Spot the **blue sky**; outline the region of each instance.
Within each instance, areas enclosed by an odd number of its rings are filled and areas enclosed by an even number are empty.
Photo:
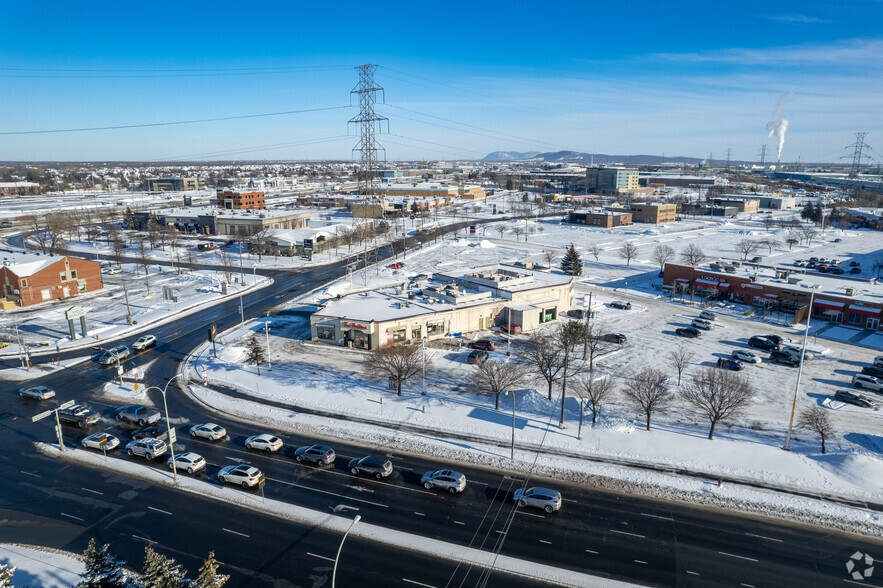
[[[724,158],[730,148],[734,160],[757,160],[761,145],[768,145],[768,161],[776,157],[777,141],[767,137],[767,122],[783,118],[789,120],[781,160],[839,161],[857,131],[864,131],[878,161],[883,157],[883,0],[713,3],[477,2],[420,3],[391,1],[382,4],[277,2],[229,3],[16,2],[0,0],[0,160],[79,160],[352,159],[358,130],[346,121],[358,112],[349,106],[358,64],[377,63],[376,81],[385,88],[386,104],[378,104],[376,112],[389,118],[389,133],[378,136],[389,160],[479,158],[494,150],[572,150],[614,154],[658,154]],[[2,134],[15,132],[160,123],[306,110],[311,112],[194,124],[66,133]],[[779,114],[775,114],[781,96],[794,92]]]

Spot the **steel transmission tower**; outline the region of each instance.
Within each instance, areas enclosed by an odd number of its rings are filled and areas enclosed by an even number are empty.
[[[374,78],[374,72],[378,66],[374,64],[367,64],[354,68],[359,71],[359,82],[350,93],[358,95],[360,111],[358,115],[349,120],[348,124],[358,124],[360,128],[360,142],[352,151],[360,151],[361,172],[360,185],[360,193],[365,194],[376,185],[375,173],[378,159],[378,151],[383,151],[385,161],[385,149],[376,143],[375,134],[382,131],[382,123],[386,121],[388,133],[388,118],[375,114],[374,107],[378,92],[381,92],[381,103],[385,102],[385,94],[383,88],[376,85]]]
[[[865,132],[855,132],[856,142],[852,145],[846,147],[850,147],[854,148],[853,159],[852,165],[849,174],[850,178],[858,177],[862,162],[863,157],[867,158],[867,156],[863,156],[862,153],[864,148],[869,146],[864,143],[864,137],[869,133]]]
[[[767,146],[763,145],[761,149],[760,156],[760,165],[762,169],[762,171],[765,167],[765,158],[767,150]]]

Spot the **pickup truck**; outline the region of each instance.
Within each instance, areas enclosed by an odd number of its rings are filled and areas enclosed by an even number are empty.
[[[97,423],[100,419],[100,413],[91,410],[83,405],[75,405],[65,409],[61,409],[57,411],[58,417],[61,423],[74,424],[80,428]]]

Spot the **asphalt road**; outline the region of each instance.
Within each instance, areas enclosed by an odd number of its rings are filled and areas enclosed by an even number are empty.
[[[202,478],[209,479],[224,465],[244,461],[259,467],[268,477],[266,496],[325,512],[342,511],[360,514],[365,522],[464,545],[494,549],[503,536],[502,554],[593,574],[655,586],[833,586],[848,581],[845,563],[856,550],[880,556],[881,542],[731,514],[598,491],[548,480],[531,482],[560,489],[565,499],[561,513],[515,511],[510,496],[523,479],[460,464],[443,464],[420,457],[391,454],[380,448],[329,442],[339,453],[334,467],[324,470],[294,462],[291,453],[295,447],[321,441],[283,434],[286,445],[278,455],[255,454],[242,446],[246,436],[263,431],[214,415],[208,415],[173,384],[169,388],[169,410],[178,425],[179,445],[202,454],[210,464]],[[132,430],[113,421],[114,407],[96,393],[112,372],[92,361],[49,374],[36,382],[58,389],[58,397],[43,404],[16,396],[17,384],[0,384],[0,397],[6,398],[0,416],[0,475],[5,482],[0,490],[0,541],[22,541],[81,552],[90,538],[109,543],[120,556],[140,565],[144,545],[150,542],[193,572],[211,548],[238,586],[320,585],[340,536],[274,519],[101,471],[60,462],[36,454],[32,441],[54,441],[52,426],[47,420],[31,424],[30,417],[45,408],[73,398],[102,411],[103,422],[87,431],[64,426],[67,442],[75,442],[89,432],[108,430],[126,442]],[[469,586],[480,583],[479,572],[451,581],[452,564],[347,539],[347,567],[339,569],[339,585],[388,586],[392,585]],[[182,358],[206,338],[206,326],[215,323],[219,332],[240,322],[238,298],[153,330],[161,345],[126,361],[141,365],[152,360],[148,383],[159,386],[175,375]],[[270,308],[344,273],[344,264],[337,264],[292,275],[280,272],[273,285],[242,297],[246,317],[260,316]],[[465,473],[470,483],[462,496],[426,490],[418,483],[422,472],[449,465]],[[380,452],[392,458],[396,472],[384,481],[352,476],[346,469],[348,458]],[[214,444],[186,437],[187,425],[211,420],[226,426],[229,438]],[[488,585],[529,585],[496,574]],[[131,459],[119,451],[108,459]],[[161,406],[161,396],[152,394],[154,405]]]

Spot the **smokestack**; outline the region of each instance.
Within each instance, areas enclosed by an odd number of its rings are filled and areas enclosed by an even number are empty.
[[[776,119],[767,123],[766,127],[769,131],[768,136],[770,138],[776,137],[778,143],[777,152],[777,171],[778,169],[778,164],[781,158],[781,154],[785,141],[785,135],[789,125],[789,121],[782,116],[785,103],[793,97],[794,91],[790,91],[781,96],[778,101],[774,114]]]

